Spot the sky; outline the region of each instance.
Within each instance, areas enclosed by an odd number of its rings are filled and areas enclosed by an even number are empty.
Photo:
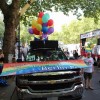
[[[49,11],[50,18],[53,19],[54,23],[54,27],[55,31],[59,31],[57,32],[61,31],[61,29],[62,25],[66,24],[66,26],[70,24],[71,21],[76,19],[78,18],[71,13],[69,13],[69,16],[63,14],[63,12],[54,12],[50,13]]]

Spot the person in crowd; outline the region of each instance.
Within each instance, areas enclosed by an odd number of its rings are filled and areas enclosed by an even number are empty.
[[[69,58],[69,54],[70,55],[68,50],[67,48],[64,52],[67,57]]]
[[[79,56],[77,51],[75,50],[74,49],[73,55],[74,59],[78,59]]]
[[[91,58],[91,53],[89,53],[91,52],[87,53],[87,56],[84,60],[84,61],[88,67],[89,68],[84,68],[84,81],[85,89],[89,89],[93,90],[91,80],[92,80],[92,76],[94,71],[94,65],[93,67],[94,61],[92,57]]]
[[[22,48],[22,55],[24,59],[25,62],[26,60],[26,59],[28,51],[28,48],[25,43],[24,45],[23,43]]]
[[[1,73],[3,68],[4,56],[2,49],[0,49],[0,75]]]
[[[19,59],[23,59],[22,58],[22,43],[20,43],[20,47],[17,41],[15,44],[15,60],[17,61]],[[20,53],[20,58],[19,57],[19,51]]]

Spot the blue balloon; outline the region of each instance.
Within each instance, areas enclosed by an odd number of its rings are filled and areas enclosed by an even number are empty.
[[[47,33],[48,29],[48,27],[44,27],[46,26],[42,27],[42,31],[44,34]]]

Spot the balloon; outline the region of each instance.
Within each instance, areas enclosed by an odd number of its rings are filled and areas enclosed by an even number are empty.
[[[37,30],[41,31],[42,29],[42,28],[41,24],[37,24],[36,29],[37,27]]]
[[[49,19],[50,17],[51,16],[47,13],[46,12],[44,16]]]
[[[39,35],[40,34],[40,30],[39,32],[35,27],[34,30],[33,30],[35,35]]]
[[[54,32],[54,28],[52,27],[51,26],[48,30],[47,34],[48,32],[48,36],[49,35]]]
[[[44,12],[40,12],[38,16],[38,17],[42,18],[42,17],[44,14]]]
[[[48,13],[47,13],[43,15],[42,19],[43,23],[49,22],[48,21],[50,17]]]
[[[42,31],[44,34],[47,33],[48,29],[47,27],[42,27]]]
[[[31,28],[29,28],[28,31],[30,34],[33,34],[33,29]]]
[[[55,26],[53,24],[52,26],[48,26],[48,28],[53,27]]]
[[[37,21],[39,24],[42,24],[42,18],[38,18]]]
[[[52,26],[53,24],[53,20],[51,19],[49,20],[48,20],[47,24],[48,22],[48,26]]]
[[[47,27],[48,26],[47,23],[43,23],[42,26],[43,28],[44,26]]]
[[[37,25],[37,21],[35,20],[32,21],[32,27],[33,25],[36,26]]]
[[[42,38],[47,38],[47,32],[46,34],[42,34]]]
[[[54,23],[52,19],[50,19],[50,15],[47,13],[44,14],[44,12],[39,12],[38,17],[38,18],[33,17],[35,18],[32,20],[32,27],[28,29],[28,30],[31,35],[32,33],[35,38],[36,41],[36,39],[39,40],[48,40],[48,35],[49,35],[54,32],[54,28],[53,23]]]
[[[32,27],[33,29],[36,28],[33,24]]]
[[[42,34],[41,30],[39,35],[43,35]]]

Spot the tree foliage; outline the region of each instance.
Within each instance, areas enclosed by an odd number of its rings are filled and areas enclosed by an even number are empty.
[[[79,43],[80,41],[80,34],[84,34],[84,33],[92,31],[98,29],[100,29],[100,20],[98,20],[98,23],[95,23],[93,18],[84,18],[81,20],[74,20],[67,26],[68,25],[63,25],[62,28],[62,32],[57,32],[53,33],[50,37],[50,39],[53,39],[61,41],[66,44]],[[95,41],[95,39],[90,40],[93,41]]]
[[[33,16],[37,16],[38,12],[42,11],[46,12],[44,11],[54,11],[58,12],[61,11],[65,14],[68,15],[69,10],[70,11],[79,18],[80,18],[81,15],[80,10],[80,9],[82,10],[85,17],[91,17],[95,18],[95,21],[97,21],[99,17],[98,17],[100,13],[100,6],[99,8],[100,4],[100,0],[34,0],[36,1],[32,3],[34,4],[31,4],[30,8],[25,12],[24,16],[23,16],[20,18],[24,20],[24,24],[27,24],[28,20],[27,22],[26,19],[28,16],[30,19],[30,15],[31,17]],[[21,0],[21,7],[23,7],[25,5],[26,1],[27,0]]]

